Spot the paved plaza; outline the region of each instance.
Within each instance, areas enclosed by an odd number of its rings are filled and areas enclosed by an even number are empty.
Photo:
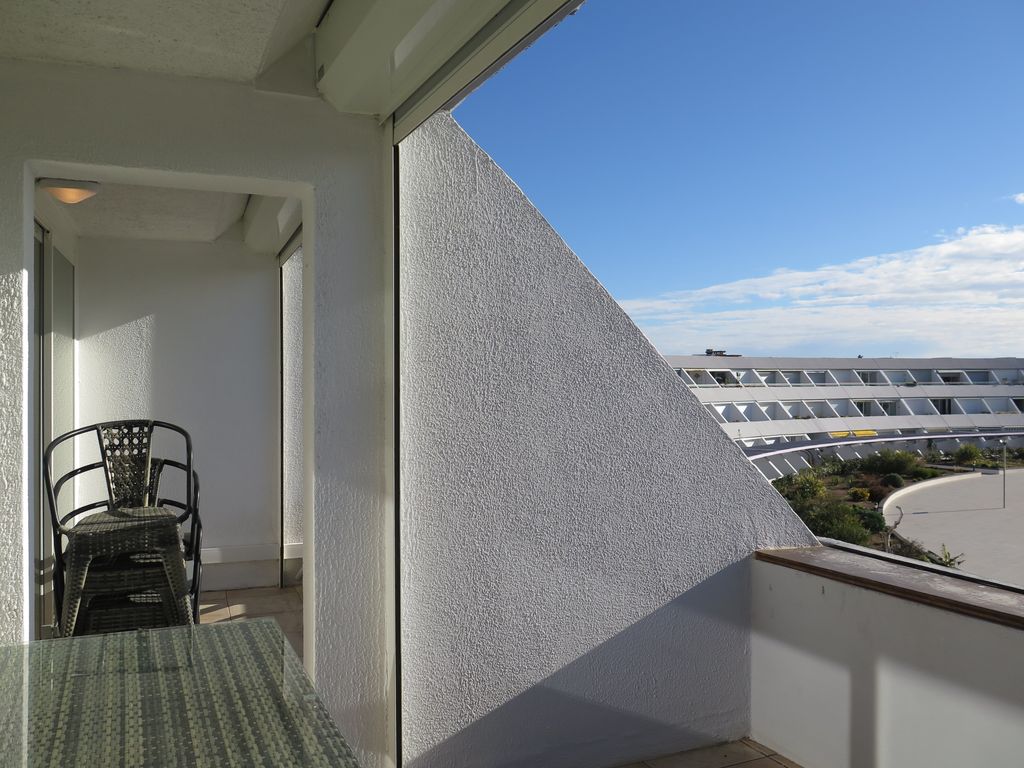
[[[961,570],[984,577],[1017,585],[1024,585],[1024,469],[1010,469],[1006,478],[1006,507],[1003,506],[1003,478],[1001,473],[986,474],[978,473],[923,482],[892,496],[885,506],[885,516],[891,526],[898,517],[897,506],[902,507],[904,518],[898,529],[900,534],[920,542],[931,551],[940,553],[943,543],[954,554],[965,554]]]

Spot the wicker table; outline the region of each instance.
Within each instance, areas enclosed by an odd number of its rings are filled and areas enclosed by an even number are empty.
[[[69,638],[0,648],[0,765],[104,768],[111,766],[237,767],[284,766],[358,768],[354,756],[320,702],[290,644],[272,618]]]

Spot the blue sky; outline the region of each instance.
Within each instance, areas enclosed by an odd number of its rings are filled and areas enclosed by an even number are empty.
[[[1024,163],[1024,4],[1016,0],[897,0],[844,3],[802,0],[591,0],[468,97],[455,111],[456,118],[514,179],[599,279],[664,353],[696,352],[710,345],[748,354],[1024,355],[1016,342],[1024,315],[1024,219]],[[965,260],[935,270],[952,253]]]

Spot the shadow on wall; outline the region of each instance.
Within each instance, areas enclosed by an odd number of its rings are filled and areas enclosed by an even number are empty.
[[[401,145],[402,295],[402,510],[403,752],[412,768],[599,768],[745,736],[750,725],[749,554],[758,547],[813,545],[813,537],[509,177],[445,114],[423,124]]]
[[[1018,662],[1022,631],[854,587],[758,564],[763,575],[754,580],[755,683],[755,731],[752,735],[806,765],[895,768],[907,766],[977,766],[1018,764],[1004,759],[1009,751],[1016,757],[1024,720],[1024,670]],[[771,729],[773,719],[795,740],[781,745]]]
[[[202,477],[207,546],[274,546],[280,525],[277,479],[280,456],[277,409],[279,368],[278,353],[279,317],[276,260],[248,249],[242,241],[223,239],[213,243],[102,238],[82,238],[78,263],[79,424],[119,419],[159,419],[179,424],[192,434],[197,469]]]
[[[743,737],[749,729],[749,597],[750,559],[733,563],[428,751],[408,759],[408,768],[525,768],[542,764],[570,768],[601,768]],[[720,649],[717,657],[696,657],[692,647]],[[724,731],[717,723],[743,722],[744,726]],[[510,645],[506,653],[515,654],[519,651]]]

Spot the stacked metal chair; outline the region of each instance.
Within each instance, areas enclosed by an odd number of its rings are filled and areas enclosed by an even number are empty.
[[[64,636],[194,623],[198,617],[198,595],[200,586],[202,526],[198,510],[199,478],[193,467],[191,438],[183,428],[161,421],[121,421],[90,425],[59,436],[47,448],[44,455],[44,476],[53,529],[55,561],[54,590],[60,635]],[[74,468],[52,483],[54,451],[62,444],[89,433],[96,434],[101,461]],[[78,507],[63,515],[58,513],[60,493],[72,479],[102,469],[108,498]],[[184,439],[184,462],[152,457],[153,434],[156,429],[175,433]],[[185,472],[183,500],[161,495],[161,480],[169,467]],[[193,562],[191,583],[186,577],[185,560]],[[182,524],[189,522],[188,530],[182,534]]]

